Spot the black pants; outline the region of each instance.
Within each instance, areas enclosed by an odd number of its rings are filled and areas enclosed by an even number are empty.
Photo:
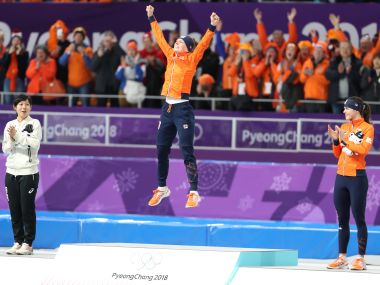
[[[337,175],[334,188],[334,204],[338,214],[339,230],[339,253],[347,253],[347,248],[350,236],[349,220],[350,218],[350,206],[357,226],[358,252],[361,255],[365,255],[367,243],[368,233],[365,220],[366,198],[367,198],[368,182],[367,176],[364,174],[361,176],[356,176],[354,177]]]
[[[187,175],[190,186],[190,190],[197,190],[198,182],[198,177],[196,161],[194,154],[194,129],[195,125],[193,109],[189,101],[172,105],[165,102],[163,106],[158,130],[157,139],[158,173],[159,186],[166,186],[166,180],[168,175],[169,165],[169,156],[171,147],[177,133],[178,131],[180,149],[183,157]]]
[[[11,219],[14,237],[15,242],[21,244],[24,242],[32,245],[35,238],[36,230],[36,222],[35,199],[38,187],[39,179],[39,174],[29,175],[24,175],[16,176],[6,173],[5,182],[7,198],[10,210]]]

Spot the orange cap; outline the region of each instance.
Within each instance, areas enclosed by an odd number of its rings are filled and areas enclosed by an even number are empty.
[[[198,82],[201,85],[213,85],[215,82],[214,78],[209,74],[203,74],[199,77]]]
[[[127,44],[127,48],[129,49],[133,49],[137,50],[137,45],[135,41],[131,41]]]

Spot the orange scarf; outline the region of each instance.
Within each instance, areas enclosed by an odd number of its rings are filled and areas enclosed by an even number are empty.
[[[6,74],[6,78],[9,79],[10,79],[10,91],[13,92],[16,90],[16,82],[18,74],[18,63],[17,56],[15,52],[13,52],[11,56],[11,59],[9,67]]]

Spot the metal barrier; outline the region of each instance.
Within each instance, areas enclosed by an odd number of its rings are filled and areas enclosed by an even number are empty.
[[[125,98],[125,95],[118,95],[96,94],[63,94],[68,98],[67,107],[73,107],[73,101],[74,97],[91,98],[96,97],[94,98],[111,99],[116,99]],[[211,102],[211,110],[214,111],[216,110],[216,102],[229,102],[231,98],[215,97],[211,97],[207,98],[201,97],[191,96],[191,101],[204,101]],[[34,94],[23,92],[1,92],[0,101],[1,104],[4,104],[4,95],[12,96],[16,96],[22,94],[32,96],[38,96],[42,97],[46,95],[46,94]],[[280,103],[284,101],[281,99],[273,99],[253,98],[251,102],[264,103]],[[298,100],[299,103],[308,104],[329,104],[324,100]],[[165,96],[155,95],[147,95],[143,100],[165,100]],[[374,101],[365,101],[370,105],[380,105],[380,102]],[[48,94],[48,95],[53,97],[62,98],[62,94]],[[140,109],[143,108],[143,101],[138,103],[136,107]],[[341,101],[337,103],[344,103]]]

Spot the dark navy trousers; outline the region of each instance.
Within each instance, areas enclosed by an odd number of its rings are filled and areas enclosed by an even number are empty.
[[[339,229],[339,253],[347,253],[347,248],[350,236],[349,220],[350,218],[350,207],[351,209],[357,226],[358,252],[361,255],[365,255],[367,243],[368,233],[365,218],[366,203],[368,187],[368,180],[364,170],[359,176],[342,176],[338,174],[336,177],[334,189],[334,204],[338,215]]]
[[[198,184],[198,177],[196,159],[194,155],[194,133],[195,123],[193,109],[189,101],[176,104],[169,104],[165,102],[162,108],[158,130],[157,139],[158,174],[159,187],[165,186],[169,169],[169,156],[171,147],[177,133],[179,138],[179,146],[183,157],[187,175],[190,186],[190,190],[197,190]]]

